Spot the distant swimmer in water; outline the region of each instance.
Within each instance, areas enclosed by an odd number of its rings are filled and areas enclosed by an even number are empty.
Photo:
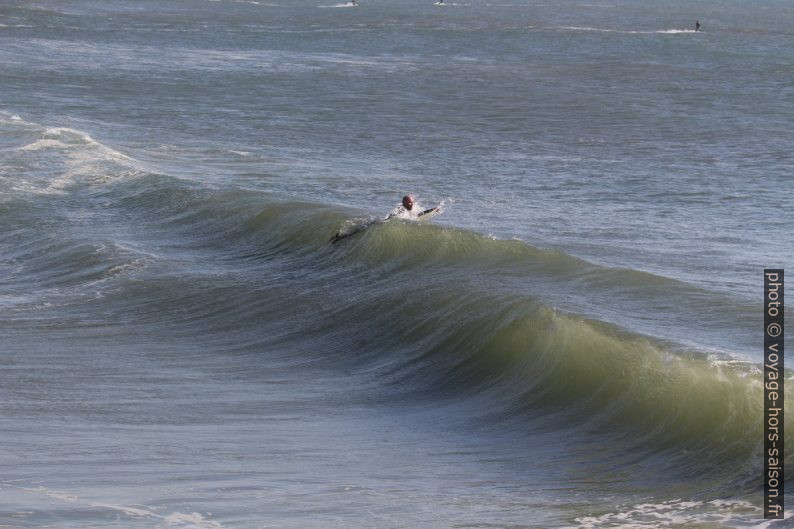
[[[696,32],[701,30],[701,23],[700,25],[699,20],[696,20],[695,26],[695,30]]]
[[[360,232],[368,228],[374,224],[386,222],[394,218],[411,219],[418,219],[419,217],[440,211],[441,205],[421,211],[414,209],[416,202],[412,196],[407,195],[402,198],[401,205],[396,208],[396,210],[384,218],[368,222],[355,227],[351,230],[344,233],[342,228],[328,241],[334,244],[340,240]]]

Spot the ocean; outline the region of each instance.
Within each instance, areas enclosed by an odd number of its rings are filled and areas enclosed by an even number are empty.
[[[0,528],[278,528],[784,528],[794,520],[763,520],[763,269],[794,268],[794,4],[780,0],[447,0],[360,0],[356,6],[335,0],[6,0],[0,11]],[[441,212],[419,221],[388,217],[410,193],[422,210],[441,204]]]

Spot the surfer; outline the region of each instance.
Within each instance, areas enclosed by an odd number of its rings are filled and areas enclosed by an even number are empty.
[[[701,25],[699,22],[699,20],[696,20],[695,27],[695,31],[698,32],[700,31]]]
[[[436,211],[440,208],[438,206],[428,209],[418,213],[414,214],[413,209],[415,202],[412,196],[407,195],[402,198],[402,204],[400,208],[397,212],[392,214],[387,217],[387,219],[397,216],[397,217],[402,216],[419,217]]]
[[[417,218],[439,211],[441,206],[440,205],[417,213],[414,211],[415,201],[412,196],[407,195],[403,197],[401,204],[396,211],[390,214],[385,218],[372,221],[358,226],[351,231],[344,233],[341,229],[328,241],[334,244],[340,240],[362,231],[377,223],[382,223],[394,218]]]

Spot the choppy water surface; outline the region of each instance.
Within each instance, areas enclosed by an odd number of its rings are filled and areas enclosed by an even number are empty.
[[[792,268],[794,93],[791,86],[794,7],[785,2],[445,2],[362,0],[356,8],[336,1],[73,1],[7,2],[0,7],[0,440],[0,523],[3,527],[400,528],[455,527],[786,527],[761,519],[761,269]],[[425,208],[443,202],[443,212],[426,222],[371,222],[387,216],[407,192]],[[335,232],[369,226],[332,245]]]

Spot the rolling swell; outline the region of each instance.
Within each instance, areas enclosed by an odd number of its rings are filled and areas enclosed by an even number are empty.
[[[55,330],[104,327],[104,339],[122,328],[199,343],[220,355],[240,355],[257,360],[248,365],[322,365],[345,373],[345,383],[391,402],[456,403],[471,424],[520,432],[553,432],[599,446],[609,467],[643,460],[672,476],[698,476],[707,468],[727,489],[754,490],[760,444],[760,379],[756,366],[705,353],[556,307],[577,294],[593,300],[616,298],[640,304],[659,303],[676,293],[694,307],[709,302],[707,291],[640,271],[601,267],[554,250],[539,249],[517,240],[499,240],[451,227],[399,221],[377,224],[333,246],[328,239],[351,215],[336,207],[282,200],[259,191],[213,188],[154,172],[139,172],[117,178],[81,179],[51,195],[44,182],[2,204],[3,225],[14,227],[3,236],[7,267],[13,271],[7,298],[29,302],[10,305],[15,323],[33,331],[60,322]],[[63,307],[68,306],[72,317],[64,322]],[[84,148],[103,152],[86,139]],[[49,143],[41,148],[64,149]]]
[[[402,395],[408,387],[422,403],[430,396],[469,403],[473,422],[488,428],[497,425],[524,432],[552,431],[560,435],[575,435],[594,443],[611,468],[642,460],[653,469],[681,477],[698,477],[706,470],[728,490],[754,490],[759,469],[761,388],[758,366],[683,348],[669,342],[624,331],[608,323],[558,311],[540,296],[512,288],[510,275],[532,285],[548,273],[594,283],[613,280],[622,273],[605,269],[601,278],[590,264],[560,253],[533,248],[519,241],[499,241],[454,229],[396,224],[366,233],[358,245],[345,250],[349,256],[386,269],[394,284],[388,294],[364,301],[364,306],[351,309],[365,324],[355,328],[364,338],[353,350],[375,348],[381,352],[369,361],[370,374]],[[629,270],[618,281],[632,282],[641,273]],[[669,288],[675,282],[654,276],[651,281]],[[504,280],[502,284],[489,279],[496,272]]]

